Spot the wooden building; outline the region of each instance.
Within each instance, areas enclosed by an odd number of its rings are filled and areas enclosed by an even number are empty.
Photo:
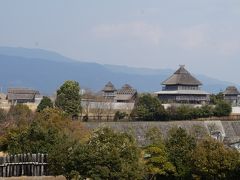
[[[125,84],[122,88],[117,91],[115,99],[115,102],[119,102],[130,103],[135,102],[137,95],[137,90],[133,88],[128,84]]]
[[[24,103],[35,103],[35,101],[36,97],[40,95],[39,91],[34,90],[30,89],[22,88],[9,88],[7,94],[6,99],[7,99],[9,103],[13,104]]]
[[[163,87],[162,91],[155,92],[161,101],[165,103],[180,103],[197,104],[201,104],[208,103],[210,100],[210,94],[204,91],[200,88],[202,84],[199,80],[194,77],[185,69],[184,65],[180,65],[180,68],[171,76],[162,83]]]
[[[230,103],[233,106],[238,106],[240,103],[240,93],[237,88],[233,86],[228,86],[230,87],[227,87],[225,91],[223,93],[224,99],[225,101]]]
[[[102,90],[101,93],[102,91],[102,95],[106,100],[113,101],[114,101],[114,99],[116,95],[117,90],[111,82],[109,81]]]

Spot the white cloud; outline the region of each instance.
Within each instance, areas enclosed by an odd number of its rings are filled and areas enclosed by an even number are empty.
[[[156,24],[150,24],[143,22],[132,22],[130,23],[104,24],[100,25],[94,28],[93,27],[93,32],[96,37],[105,39],[124,40],[134,40],[135,46],[140,41],[147,43],[149,43],[145,45],[151,44],[157,46],[161,45],[163,46],[176,47],[180,49],[192,51],[207,52],[216,53],[224,55],[230,55],[238,53],[240,48],[239,37],[238,39],[231,37],[231,30],[222,28],[222,31],[219,31],[219,27],[214,27],[206,24],[202,24],[194,25],[186,27],[179,27],[168,29],[163,30],[160,25]]]
[[[142,22],[131,22],[133,23],[117,24],[105,24],[98,26],[93,29],[94,34],[98,37],[103,38],[131,38],[140,40],[157,45],[158,45],[163,37],[163,33],[160,27],[156,25],[153,25]]]
[[[183,28],[179,30],[180,42],[176,42],[182,47],[186,49],[197,49],[206,47],[209,42],[208,38],[208,34],[209,32],[207,27],[203,25],[196,25],[198,26],[193,26],[185,28]]]

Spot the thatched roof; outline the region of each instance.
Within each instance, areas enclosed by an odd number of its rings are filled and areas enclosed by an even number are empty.
[[[137,91],[130,86],[129,84],[125,84],[121,89],[117,91],[117,94],[135,94]]]
[[[225,95],[239,95],[240,93],[236,87],[234,86],[230,86],[228,87],[227,87],[225,91],[222,93]]]
[[[134,90],[129,84],[125,84],[121,89],[117,91],[116,95],[115,100],[120,101],[118,100],[125,101],[130,100],[135,96],[137,92],[135,88]]]
[[[109,81],[105,86],[102,91],[117,91],[113,84]]]
[[[187,71],[183,65],[180,66],[180,67],[175,73],[162,83],[162,85],[202,85],[202,83],[194,77]]]
[[[10,100],[32,100],[36,97],[35,96],[40,94],[39,91],[34,90],[30,89],[22,88],[9,88],[8,90],[7,99]]]

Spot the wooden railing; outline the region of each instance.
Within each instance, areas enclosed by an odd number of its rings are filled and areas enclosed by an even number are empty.
[[[4,157],[0,157],[0,177],[4,177],[21,176],[44,176],[48,175],[47,166],[47,155],[45,154],[20,154],[16,155],[9,155]]]

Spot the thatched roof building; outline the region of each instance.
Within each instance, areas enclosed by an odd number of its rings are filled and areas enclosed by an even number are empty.
[[[38,95],[40,95],[39,91],[34,90],[25,88],[9,88],[8,90],[6,99],[10,102],[14,104],[16,103],[20,103],[35,102],[35,97]]]
[[[240,104],[240,93],[236,87],[234,86],[229,86],[229,88],[228,86],[224,92],[223,91],[224,100],[230,103],[231,104],[233,105],[231,106],[236,106]]]
[[[134,102],[136,98],[137,94],[137,90],[133,88],[128,84],[125,84],[122,88],[117,91],[115,99],[116,102]]]
[[[162,85],[194,85],[199,86],[203,84],[199,81],[199,80],[194,77],[187,71],[183,65],[180,65],[180,68],[171,76],[163,82],[162,81]]]
[[[111,82],[109,81],[104,87],[101,92],[102,92],[102,95],[106,100],[113,101],[116,95],[117,90]]]
[[[202,83],[188,72],[182,64],[177,71],[171,76],[164,81],[162,83],[163,87],[162,91],[156,92],[156,93],[161,101],[168,103],[189,103],[198,104],[205,103],[209,101],[209,93],[206,92],[200,89],[200,87]]]
[[[111,82],[109,81],[104,87],[102,91],[104,92],[108,92],[111,91],[109,92],[117,91],[117,90]]]

